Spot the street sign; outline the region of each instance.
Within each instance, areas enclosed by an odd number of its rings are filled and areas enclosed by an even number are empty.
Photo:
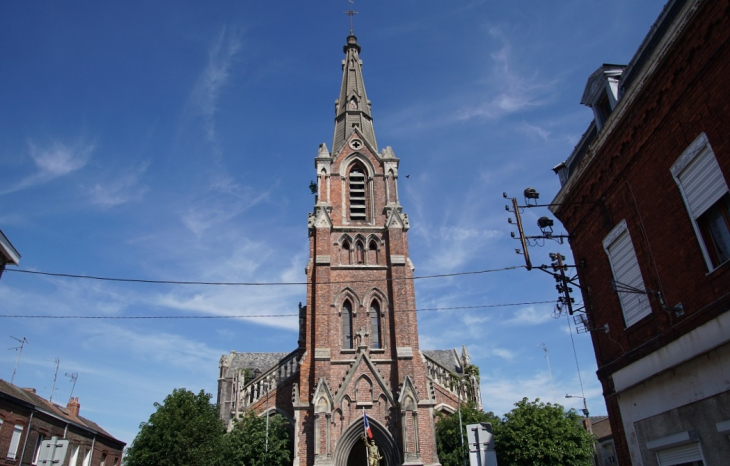
[[[58,440],[58,437],[54,436],[49,440],[44,440],[41,445],[41,448],[39,452],[38,465],[47,466],[62,465],[65,459],[69,444],[69,440]]]
[[[470,466],[497,466],[497,460],[492,431],[492,427],[490,423],[481,423],[477,424],[470,424],[466,426],[469,450]]]

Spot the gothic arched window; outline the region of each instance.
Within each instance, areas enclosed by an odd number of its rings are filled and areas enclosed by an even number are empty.
[[[367,258],[367,263],[370,265],[378,265],[378,261],[377,250],[378,249],[377,244],[375,240],[371,240],[368,247]]]
[[[359,164],[355,164],[351,169],[348,176],[349,184],[349,212],[350,220],[361,221],[367,220],[366,181],[365,171]]]
[[[358,264],[363,264],[364,262],[364,249],[362,241],[358,240],[356,243],[356,258],[355,262]]]
[[[353,349],[353,335],[352,330],[353,326],[352,315],[352,305],[349,300],[346,300],[343,305],[342,311],[343,327],[343,348],[348,349]]]
[[[345,239],[342,244],[341,251],[340,263],[343,264],[350,264],[351,262],[351,245],[349,241],[350,240]]]
[[[382,348],[382,333],[381,329],[380,306],[378,301],[374,300],[371,305],[370,313],[371,325],[371,337],[372,341],[371,345],[373,349],[378,349]]]

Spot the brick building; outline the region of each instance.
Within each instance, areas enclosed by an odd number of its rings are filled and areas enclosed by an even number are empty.
[[[378,151],[369,101],[365,92],[360,55],[361,48],[354,35],[348,36],[344,51],[342,86],[335,107],[335,133],[331,152],[321,143],[314,162],[317,176],[316,203],[307,223],[311,247],[306,272],[308,285],[306,306],[299,305],[300,327],[298,347],[290,353],[232,353],[221,358],[218,398],[222,418],[227,421],[247,410],[282,413],[292,424],[294,436],[294,466],[366,464],[365,444],[361,440],[364,428],[363,412],[367,413],[369,423],[383,458],[382,466],[439,464],[435,443],[434,418],[437,412],[454,413],[460,399],[480,402],[478,376],[465,350],[421,351],[419,347],[412,263],[409,256],[407,233],[410,223],[400,204],[398,192],[398,160],[390,146]]]
[[[65,407],[56,404],[44,399],[36,394],[34,389],[21,388],[0,379],[0,466],[9,465],[18,466],[38,464],[38,456],[42,442],[55,436],[69,441],[69,446],[64,463],[57,466],[120,466],[125,443],[116,439],[92,421],[79,415],[80,407],[78,398],[72,398]]]
[[[730,197],[727,181],[730,177],[730,91],[727,75],[730,70],[730,2],[726,0],[670,0],[627,66],[603,65],[589,78],[581,103],[592,108],[595,118],[569,158],[555,168],[562,185],[550,208],[568,230],[580,280],[601,383],[615,441],[618,462],[623,465],[726,465],[730,456],[730,273]]]

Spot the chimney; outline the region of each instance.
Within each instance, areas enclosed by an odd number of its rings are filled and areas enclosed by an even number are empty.
[[[79,399],[78,397],[71,397],[67,405],[67,409],[75,416],[78,417],[79,415],[80,408]]]

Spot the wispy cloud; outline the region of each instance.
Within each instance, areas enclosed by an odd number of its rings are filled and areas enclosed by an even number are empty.
[[[505,322],[505,324],[514,325],[539,325],[553,320],[551,310],[545,307],[537,308],[533,306],[529,306],[527,307],[521,308],[514,312],[514,316]]]
[[[531,76],[524,76],[513,69],[513,60],[511,54],[511,44],[498,27],[493,27],[488,30],[491,37],[502,42],[502,47],[490,55],[492,66],[488,82],[491,91],[484,101],[475,105],[468,105],[461,108],[457,114],[457,119],[464,120],[475,118],[486,118],[493,119],[542,105],[545,101],[545,93],[551,88],[554,83],[540,79],[536,72]]]
[[[55,141],[44,147],[39,146],[34,141],[28,140],[29,154],[36,167],[36,172],[2,190],[0,194],[6,194],[46,183],[60,177],[68,175],[84,167],[96,146],[92,143],[79,143],[69,146],[59,141]]]
[[[228,82],[230,77],[230,70],[236,55],[242,47],[242,42],[238,35],[229,32],[224,28],[208,50],[208,62],[201,74],[192,92],[190,99],[197,114],[202,118],[204,130],[209,141],[215,145],[217,141],[215,118],[221,91]]]
[[[208,187],[208,191],[198,199],[190,204],[181,215],[181,219],[184,225],[197,236],[201,237],[208,229],[226,222],[258,204],[269,197],[269,190],[256,191],[251,188],[241,186],[228,177],[220,175],[213,180]]]
[[[141,200],[147,190],[145,186],[139,186],[138,182],[140,178],[145,172],[149,164],[145,163],[139,167],[124,172],[115,179],[97,183],[89,189],[90,201],[94,204],[104,208],[111,208],[129,202]]]
[[[93,326],[84,326],[84,343],[88,348],[101,349],[111,349],[127,355],[133,355],[137,360],[158,363],[171,364],[177,367],[188,368],[202,367],[217,359],[225,350],[211,348],[204,343],[186,338],[180,335],[164,332],[144,333],[113,325],[100,324]]]

